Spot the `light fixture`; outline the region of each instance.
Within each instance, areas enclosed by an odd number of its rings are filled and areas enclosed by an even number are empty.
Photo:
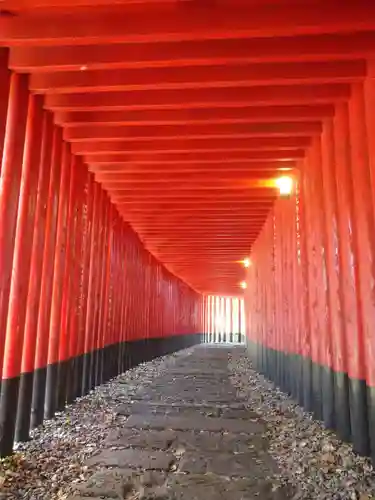
[[[242,289],[246,289],[247,287],[247,283],[245,281],[241,281],[243,282],[240,282],[240,286]]]
[[[247,268],[249,268],[251,264],[251,262],[250,258],[245,258],[242,262],[244,267]]]
[[[293,181],[292,177],[286,176],[282,176],[276,180],[276,186],[277,186],[279,190],[280,196],[288,196],[292,193],[293,189]]]

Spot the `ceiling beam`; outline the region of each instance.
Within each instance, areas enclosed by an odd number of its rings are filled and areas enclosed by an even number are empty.
[[[138,183],[155,185],[156,184],[173,184],[182,185],[198,183],[208,183],[214,185],[218,183],[229,183],[232,181],[241,181],[245,182],[249,180],[264,178],[266,179],[280,176],[280,172],[276,170],[262,170],[261,173],[257,170],[253,171],[249,170],[236,171],[231,169],[230,171],[218,172],[214,170],[204,171],[197,170],[190,173],[175,171],[161,172],[168,175],[163,175],[159,172],[148,172],[146,177],[143,170],[131,174],[119,172],[113,174],[107,173],[97,173],[95,177],[98,182],[103,183],[117,183],[118,185],[127,184],[131,186]]]
[[[245,106],[299,104],[331,103],[346,100],[350,97],[350,85],[341,83],[331,84],[320,84],[312,85],[307,83],[303,85],[278,85],[272,84],[265,86],[240,87],[235,85],[231,87],[223,88],[165,89],[154,89],[153,92],[143,91],[124,92],[122,91],[85,93],[81,91],[67,94],[46,94],[45,99],[45,107],[54,111],[71,111],[112,110],[179,109],[189,109],[197,107],[219,107],[234,106],[241,107]]]
[[[125,125],[108,125],[99,127],[87,125],[64,129],[63,138],[70,142],[107,140],[121,140],[125,141],[129,140],[149,138],[153,141],[158,139],[163,140],[206,137],[211,138],[218,138],[219,144],[222,137],[234,138],[241,137],[271,137],[276,136],[281,137],[300,136],[304,137],[314,135],[319,135],[322,131],[322,127],[319,121],[311,122],[290,122],[268,123],[242,123],[224,124],[220,123],[206,124],[197,124],[163,125],[156,127],[150,125],[146,125],[134,127],[129,127]]]
[[[123,165],[128,165],[132,167],[143,166],[174,166],[178,165],[189,166],[197,166],[214,164],[215,169],[221,165],[240,163],[257,163],[261,166],[263,164],[276,164],[293,160],[303,158],[305,153],[303,149],[295,149],[271,150],[249,150],[207,151],[199,151],[163,152],[153,151],[126,153],[115,153],[104,155],[89,155],[84,156],[84,161],[94,167],[119,165],[120,169]]]
[[[143,4],[120,5],[116,8],[101,7],[58,12],[33,10],[19,16],[7,17],[0,17],[0,43],[12,45],[75,45],[105,43],[118,43],[163,42],[193,40],[226,39],[249,37],[268,37],[328,33],[345,33],[349,31],[370,31],[375,29],[375,6],[373,2],[359,1],[352,3],[333,2],[323,4],[293,3],[293,7],[288,9],[283,5],[273,5],[271,9],[266,3],[260,5],[242,4],[235,8],[229,4],[208,6],[199,2],[177,2],[156,4],[145,9]]]
[[[366,62],[362,60],[348,61],[293,63],[265,63],[231,66],[229,71],[227,66],[195,66],[179,68],[161,68],[156,71],[152,68],[123,70],[91,71],[44,73],[35,73],[30,76],[30,89],[36,93],[64,93],[108,91],[124,91],[172,89],[191,89],[205,87],[219,88],[232,87],[233,85],[247,87],[270,84],[275,85],[338,83],[352,82],[362,79],[366,76]]]
[[[190,124],[251,123],[259,123],[264,122],[273,123],[281,121],[296,122],[320,119],[333,116],[334,112],[334,105],[303,105],[250,107],[218,108],[198,108],[170,110],[131,110],[79,112],[57,112],[54,117],[55,123],[69,127],[80,127],[88,125],[102,126],[115,125],[138,126],[157,126]]]
[[[157,139],[125,141],[123,140],[116,141],[112,140],[106,141],[83,141],[72,143],[72,152],[79,155],[111,153],[121,152],[124,153],[152,151],[156,154],[159,152],[175,152],[188,151],[192,152],[201,151],[209,151],[216,150],[224,153],[228,150],[262,150],[276,149],[280,150],[294,148],[305,148],[310,145],[311,139],[307,137],[273,137],[221,138],[220,140],[208,138],[204,138],[196,139],[192,138],[180,139],[174,139],[169,141]]]
[[[69,71],[115,69],[127,69],[149,67],[154,68],[228,64],[270,62],[299,62],[333,60],[345,60],[365,57],[375,52],[375,32],[309,35],[296,37],[254,38],[194,41],[176,43],[134,44],[129,43],[117,44],[96,44],[94,49],[91,45],[43,46],[12,46],[10,52],[9,67],[19,72]]]

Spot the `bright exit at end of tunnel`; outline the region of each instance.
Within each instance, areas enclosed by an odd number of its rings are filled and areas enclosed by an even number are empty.
[[[0,0],[0,499],[63,500],[119,496],[123,500],[265,499],[368,500],[375,497],[375,273],[375,1],[363,0]]]

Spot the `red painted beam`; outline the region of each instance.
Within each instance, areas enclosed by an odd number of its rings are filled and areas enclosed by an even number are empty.
[[[32,74],[30,80],[30,89],[35,92],[44,93],[73,93],[80,91],[87,93],[100,91],[124,91],[174,89],[190,89],[203,87],[223,88],[234,86],[245,87],[261,85],[284,85],[314,83],[340,83],[353,82],[366,77],[366,64],[364,60],[350,61],[295,63],[269,63],[248,65],[226,66],[195,66],[180,68],[161,68],[156,71],[152,68],[147,69],[65,72]]]
[[[114,173],[97,173],[96,180],[101,183],[106,184],[107,188],[119,186],[126,184],[132,187],[141,184],[173,184],[178,186],[193,183],[207,183],[214,185],[223,182],[239,181],[243,182],[252,181],[258,178],[262,178],[266,179],[280,176],[280,172],[273,170],[269,170],[253,171],[249,169],[241,171],[233,170],[215,171],[215,169],[204,171],[197,170],[193,171],[187,176],[186,173],[171,169],[163,172],[152,170],[148,172],[146,177],[144,169],[132,174],[118,172]]]
[[[206,151],[159,152],[154,150],[141,152],[122,152],[99,155],[91,154],[85,155],[84,161],[93,167],[98,167],[107,165],[114,166],[117,164],[124,165],[135,166],[188,165],[200,165],[214,163],[216,168],[219,165],[224,165],[239,162],[251,163],[256,162],[260,164],[274,160],[282,161],[303,158],[305,153],[304,149],[288,149],[278,150],[227,150],[223,156],[223,151],[218,150]]]
[[[200,199],[211,196],[213,199],[222,198],[230,200],[236,199],[240,202],[240,197],[247,197],[255,200],[262,199],[271,200],[276,197],[276,190],[271,189],[251,188],[245,189],[240,187],[224,190],[211,190],[207,188],[203,188],[198,191],[194,189],[180,190],[172,189],[167,193],[150,190],[137,190],[137,193],[132,189],[111,190],[111,198],[120,201],[136,201],[140,204],[143,204],[146,199],[153,200],[153,201],[176,200],[182,199],[187,200],[194,199]],[[140,194],[142,191],[142,197]]]
[[[119,152],[124,153],[141,152],[154,150],[156,155],[161,152],[167,153],[194,152],[200,151],[209,152],[213,150],[225,152],[229,150],[243,151],[276,149],[281,151],[285,149],[296,148],[306,148],[310,143],[310,138],[306,137],[280,137],[226,138],[221,138],[220,140],[208,138],[192,139],[188,138],[168,141],[157,139],[125,141],[124,140],[92,141],[79,142],[71,144],[73,153],[81,155],[94,154],[110,154]]]
[[[235,84],[231,87],[219,88],[169,89],[156,89],[152,92],[136,90],[129,92],[105,92],[58,94],[51,94],[47,93],[45,103],[47,109],[64,111],[117,110],[174,109],[186,109],[198,107],[208,108],[213,107],[240,107],[247,106],[270,105],[331,103],[335,101],[347,100],[350,95],[350,86],[346,84],[320,84],[312,85],[307,83],[303,85],[279,85],[272,84],[265,86],[240,87]]]
[[[8,50],[4,48],[0,48],[0,160],[2,159],[3,153],[4,138],[5,136],[6,122],[8,107],[8,101],[10,85],[10,80],[11,74],[7,67],[8,57]]]
[[[144,166],[132,167],[132,165],[124,165],[118,164],[105,166],[102,164],[89,166],[89,170],[96,174],[97,180],[126,180],[139,178],[148,179],[148,174],[153,174],[162,179],[176,173],[184,178],[188,175],[193,178],[195,173],[207,177],[208,175],[221,178],[223,173],[235,176],[246,174],[251,177],[258,176],[266,177],[269,175],[279,175],[287,169],[289,174],[295,167],[295,162],[270,162],[252,163],[239,163],[213,164],[209,164],[186,166],[183,167],[170,165],[168,167]]]
[[[71,142],[85,142],[101,140],[120,140],[127,141],[137,139],[149,138],[153,140],[162,139],[172,139],[195,138],[206,137],[210,138],[219,137],[263,137],[284,136],[303,137],[320,134],[322,130],[321,124],[318,121],[297,123],[293,122],[267,123],[199,124],[162,125],[157,127],[144,125],[144,126],[129,127],[124,125],[110,125],[99,127],[90,125],[64,129],[64,139]]]
[[[22,16],[0,18],[0,40],[3,44],[20,45],[75,45],[105,43],[128,43],[173,41],[241,38],[246,37],[268,37],[328,33],[345,33],[349,31],[373,30],[375,26],[375,7],[372,3],[340,4],[324,4],[324,9],[320,3],[293,4],[293,8],[287,8],[283,5],[274,5],[271,10],[267,4],[257,5],[239,5],[237,9],[228,4],[218,5],[207,10],[207,5],[164,3],[145,9],[142,4],[129,5],[128,7],[84,9],[75,12],[57,11],[56,13],[33,10]]]
[[[218,64],[253,63],[260,62],[341,60],[345,59],[364,58],[375,51],[375,33],[371,31],[354,33],[310,35],[297,37],[275,37],[271,38],[208,40],[193,42],[142,44],[97,44],[94,51],[91,45],[45,47],[13,46],[10,55],[9,65],[11,69],[24,72],[53,71],[78,71],[85,67],[91,70],[149,67],[157,68],[161,67]]]
[[[268,122],[273,123],[278,122],[311,121],[332,116],[334,112],[334,106],[326,104],[319,105],[261,106],[238,107],[176,109],[156,110],[134,110],[67,112],[59,112],[55,114],[55,122],[66,127],[80,127],[90,125],[119,125],[124,124],[128,126],[161,125],[178,125],[184,123],[194,124],[209,123],[237,123]]]

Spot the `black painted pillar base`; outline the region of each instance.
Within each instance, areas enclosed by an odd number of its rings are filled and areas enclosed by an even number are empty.
[[[334,378],[334,390],[335,396],[334,400],[335,410],[335,421],[337,433],[342,440],[348,442],[351,440],[350,408],[349,407],[350,403],[349,388],[349,381],[347,373],[338,372],[334,372],[333,376]]]
[[[20,378],[18,377],[7,379],[3,379],[1,386],[0,409],[0,458],[5,457],[12,454],[15,434],[15,425],[17,410],[18,393]]]
[[[69,360],[65,360],[58,364],[58,374],[57,385],[55,390],[57,394],[56,395],[56,410],[60,411],[64,409],[66,405],[67,395],[70,389],[69,388],[71,380],[68,374],[69,364],[70,366]]]
[[[335,412],[335,397],[333,369],[325,366],[321,366],[321,383],[322,405],[322,411],[323,421],[325,425],[328,429],[336,429]]]
[[[367,391],[366,382],[363,380],[349,378],[349,393],[350,411],[351,429],[353,448],[356,452],[362,455],[370,455],[370,438],[368,422]]]
[[[37,427],[42,424],[44,417],[44,407],[46,384],[46,380],[47,372],[46,367],[35,370],[34,374],[33,387],[32,405],[31,414],[31,429],[35,429]]]
[[[83,359],[82,381],[81,393],[82,397],[89,393],[90,389],[90,373],[91,357],[91,353],[86,353],[82,355]]]
[[[59,389],[58,386],[59,363],[48,364],[46,371],[47,375],[46,380],[45,408],[44,414],[46,419],[51,419],[54,417],[57,407],[57,398]]]
[[[18,400],[17,414],[15,434],[15,441],[20,442],[27,442],[30,438],[29,434],[31,422],[30,423],[31,417],[32,398],[33,386],[34,372],[30,372],[26,373],[22,373],[20,377],[20,382]]]
[[[369,436],[370,440],[371,454],[371,458],[374,466],[375,464],[375,387],[367,386],[367,408]]]

